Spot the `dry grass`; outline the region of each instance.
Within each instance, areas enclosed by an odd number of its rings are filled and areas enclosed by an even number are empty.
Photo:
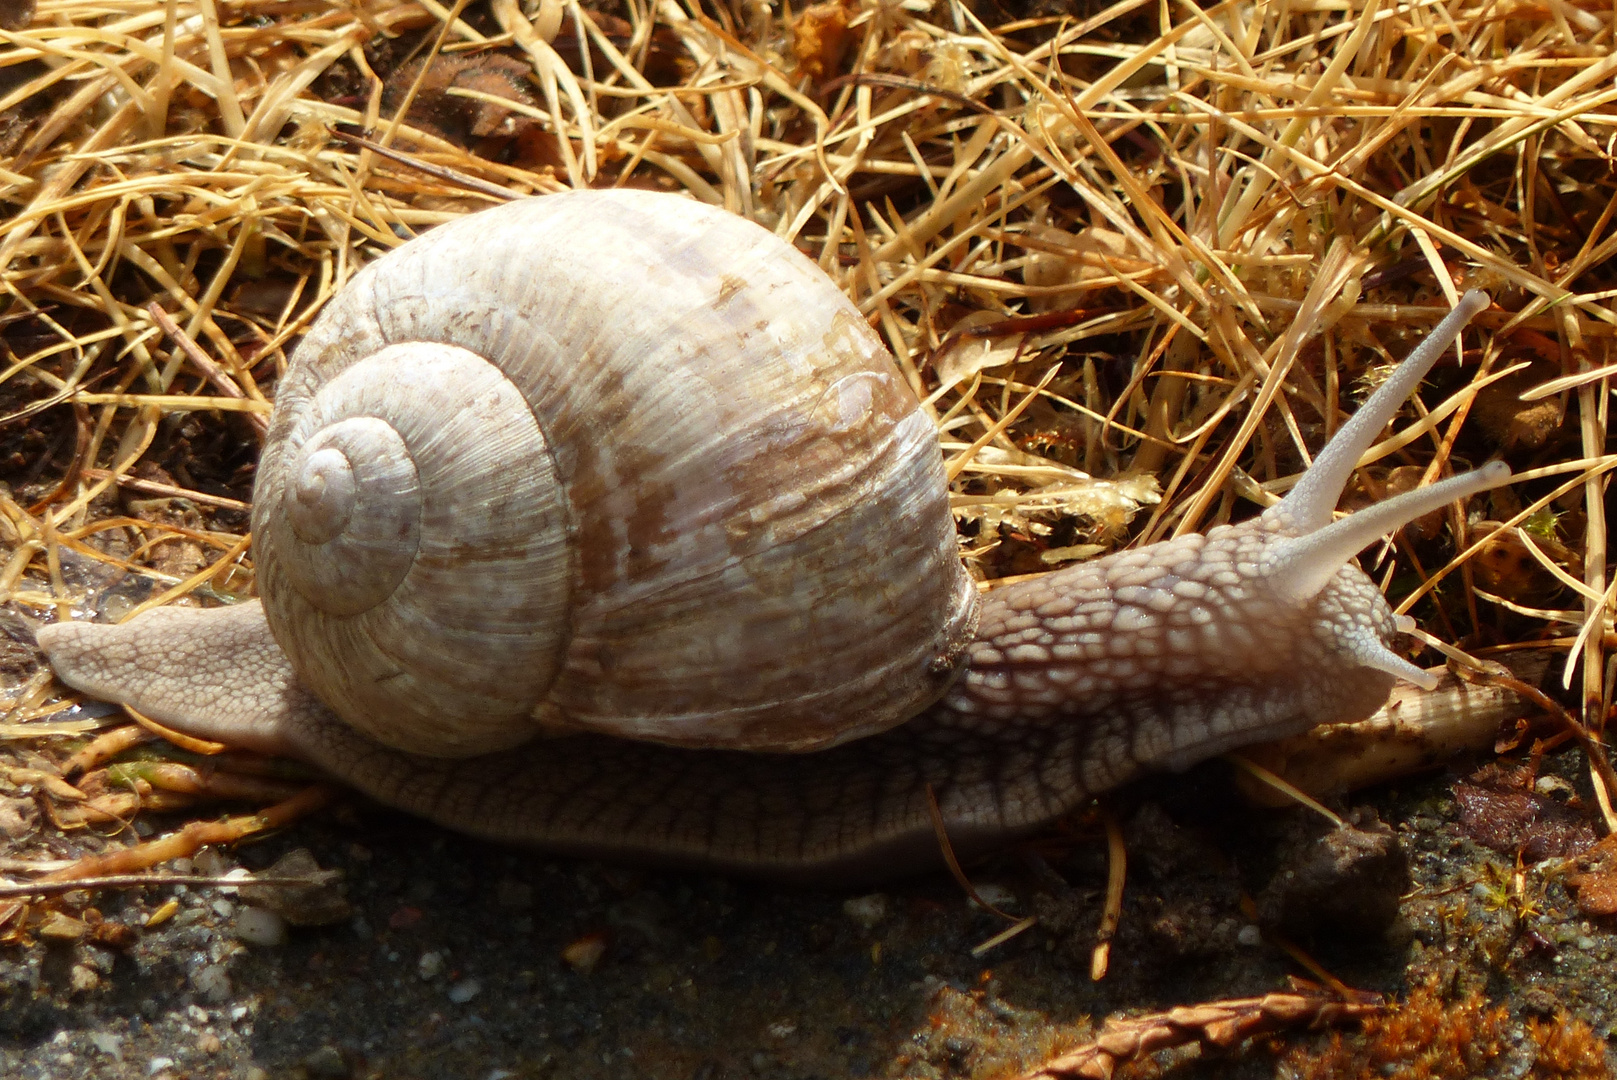
[[[1612,604],[1603,505],[1617,277],[1613,9],[1600,3],[1373,0],[1184,6],[1128,0],[1090,11],[1026,0],[833,2],[798,11],[630,0],[592,15],[572,0],[522,10],[511,0],[446,10],[433,0],[248,1],[46,0],[0,36],[0,260],[4,365],[0,386],[0,595],[8,609],[6,736],[70,736],[106,722],[68,716],[27,640],[32,621],[252,589],[245,512],[258,425],[301,329],[361,264],[419,230],[509,196],[624,184],[682,190],[760,221],[810,254],[864,309],[938,419],[969,557],[982,578],[1008,577],[1097,550],[1207,527],[1273,500],[1350,410],[1352,396],[1471,286],[1497,301],[1465,338],[1464,368],[1437,374],[1427,407],[1371,453],[1361,500],[1504,450],[1524,482],[1365,561],[1438,637],[1477,646],[1548,638],[1564,647],[1592,712],[1603,711]],[[1503,569],[1455,572],[1468,554],[1501,550],[1477,520],[1511,527]],[[189,361],[148,308],[155,301],[212,362]],[[1032,394],[1014,426],[1000,421]]]

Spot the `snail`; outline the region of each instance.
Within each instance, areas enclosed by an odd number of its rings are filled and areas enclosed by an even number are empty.
[[[438,227],[367,265],[318,317],[282,381],[254,492],[253,529],[258,599],[214,609],[160,608],[118,626],[63,622],[41,628],[37,640],[63,682],[197,736],[304,759],[381,801],[465,832],[561,852],[817,880],[897,875],[938,861],[932,802],[957,853],[977,852],[1027,832],[1149,769],[1179,769],[1237,746],[1372,714],[1399,677],[1427,686],[1434,680],[1388,647],[1409,626],[1351,559],[1374,539],[1431,510],[1509,479],[1499,461],[1333,521],[1333,508],[1360,456],[1487,297],[1472,291],[1340,430],[1283,500],[1252,519],[1052,571],[979,596],[960,561],[934,427],[862,315],[806,257],[751,222],[676,196],[622,190],[568,193],[513,202]]]

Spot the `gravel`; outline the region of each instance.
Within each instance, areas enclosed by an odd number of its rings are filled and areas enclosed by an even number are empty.
[[[1299,969],[1260,930],[1242,902],[1278,880],[1307,879],[1303,897],[1328,887],[1317,875],[1341,858],[1321,858],[1313,816],[1238,808],[1218,765],[1125,792],[1111,804],[1130,842],[1130,876],[1107,979],[1093,984],[1087,974],[1106,878],[1105,843],[1095,825],[971,871],[1009,911],[1039,915],[1039,925],[978,957],[971,950],[1007,926],[943,876],[884,884],[883,890],[803,891],[714,877],[653,874],[488,846],[358,803],[204,863],[208,873],[266,869],[294,852],[343,878],[309,901],[342,918],[331,926],[251,928],[268,911],[216,889],[165,886],[64,898],[66,916],[135,928],[123,949],[67,938],[0,949],[0,1076],[22,1080],[143,1076],[185,1078],[408,1077],[726,1078],[969,1077],[1037,1062],[1055,1041],[1075,1042],[1091,1030],[1087,1017],[1280,990]],[[1433,976],[1508,1004],[1514,1024],[1566,1009],[1606,1037],[1617,1023],[1616,939],[1609,921],[1580,916],[1552,865],[1525,867],[1526,893],[1513,894],[1514,860],[1466,836],[1449,777],[1437,776],[1362,800],[1397,840],[1413,883],[1379,927],[1303,926],[1304,943],[1337,977],[1358,988],[1396,994]],[[1176,1076],[1274,1077],[1274,1055],[1259,1046],[1240,1056],[1189,1065]],[[1547,770],[1584,792],[1574,755],[1562,755]],[[172,897],[179,911],[149,930],[143,923]],[[1323,1037],[1298,1035],[1281,1045],[1311,1046]]]

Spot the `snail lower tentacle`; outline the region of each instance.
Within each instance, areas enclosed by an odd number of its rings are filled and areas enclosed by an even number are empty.
[[[1030,831],[1149,769],[1179,769],[1233,747],[1371,714],[1398,678],[1430,680],[1390,648],[1400,623],[1351,557],[1370,541],[1440,504],[1507,481],[1498,463],[1332,523],[1332,510],[1357,460],[1485,298],[1472,292],[1339,433],[1288,497],[1256,518],[1048,573],[978,598],[959,561],[933,427],[858,313],[805,258],[747,222],[679,199],[628,191],[531,199],[445,226],[371,265],[320,315],[283,383],[255,498],[255,556],[262,598],[221,610],[162,609],[120,627],[67,623],[43,628],[38,640],[63,681],[197,735],[305,759],[384,802],[470,833],[567,852],[803,878],[884,876],[937,862],[933,799],[955,850],[966,854]],[[643,280],[643,304],[612,307],[599,285]],[[583,229],[595,242],[586,258],[569,239]]]

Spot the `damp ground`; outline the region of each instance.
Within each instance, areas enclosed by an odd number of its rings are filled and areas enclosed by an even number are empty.
[[[1397,837],[1350,868],[1318,873],[1322,824],[1305,812],[1241,808],[1219,764],[1128,790],[1110,804],[1131,853],[1124,912],[1104,980],[1088,975],[1106,878],[1104,834],[1097,821],[971,870],[981,896],[1012,916],[1038,915],[1038,924],[1003,944],[981,950],[1008,922],[972,903],[946,875],[861,888],[808,891],[710,876],[648,873],[485,845],[352,800],[277,836],[200,858],[192,870],[264,869],[296,848],[341,874],[335,923],[269,936],[243,926],[244,899],[217,889],[168,886],[66,896],[56,907],[82,924],[128,928],[113,945],[38,934],[0,952],[0,1075],[27,1080],[140,1076],[179,1078],[671,1078],[1012,1077],[1061,1047],[1082,1041],[1106,1015],[1278,991],[1307,972],[1274,942],[1277,923],[1343,983],[1399,999],[1424,991],[1432,1047],[1476,1029],[1475,1005],[1491,1006],[1493,1049],[1474,1075],[1605,1075],[1604,1041],[1617,1025],[1616,935],[1609,919],[1584,913],[1567,887],[1578,867],[1564,856],[1594,840],[1576,756],[1552,757],[1524,787],[1515,773],[1438,774],[1352,801],[1362,834]],[[1140,1075],[1251,1077],[1378,1074],[1316,1033],[1248,1043],[1235,1053],[1174,1052],[1142,1064]],[[1548,1070],[1544,1040],[1576,1033],[1581,1071]],[[1407,860],[1407,885],[1388,869],[1387,848]],[[150,929],[144,924],[166,904],[173,915]]]

